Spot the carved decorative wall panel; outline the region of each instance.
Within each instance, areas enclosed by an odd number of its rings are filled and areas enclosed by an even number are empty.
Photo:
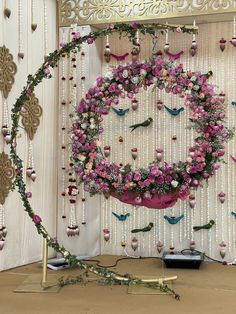
[[[28,96],[29,97],[27,101],[25,102],[21,111],[22,121],[22,123],[31,141],[33,139],[34,135],[35,134],[40,123],[40,119],[39,119],[42,114],[42,108],[39,104],[39,101],[37,97],[33,94]]]
[[[14,77],[17,71],[17,67],[13,60],[13,56],[10,53],[9,49],[4,46],[0,47],[0,89],[3,93],[4,98],[7,98],[10,91],[15,81]]]
[[[15,170],[10,159],[8,155],[3,152],[0,155],[0,204],[4,205],[5,200],[9,193],[11,189],[13,179],[15,175]]]
[[[67,0],[58,0],[59,26],[70,26],[71,24],[88,25],[109,23],[116,22],[125,22],[134,20],[163,19],[174,17],[179,17],[199,15],[231,12],[235,12],[236,8],[236,0],[142,0],[144,1],[136,0]]]

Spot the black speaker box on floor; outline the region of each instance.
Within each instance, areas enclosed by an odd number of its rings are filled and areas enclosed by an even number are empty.
[[[166,251],[168,252],[164,252],[162,258],[167,268],[177,268],[194,269],[198,269],[204,259],[204,255],[201,253],[194,253],[190,252],[186,253],[176,252],[170,252]]]

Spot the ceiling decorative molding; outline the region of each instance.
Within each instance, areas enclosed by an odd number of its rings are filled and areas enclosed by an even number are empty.
[[[143,1],[137,0],[58,0],[58,17],[59,27],[70,26],[73,24],[84,25],[89,25],[104,24],[118,22],[140,21],[158,19],[158,20],[171,18],[191,16],[204,15],[235,12],[236,8],[236,0],[141,0]]]
[[[22,117],[22,123],[25,128],[26,132],[32,141],[35,134],[40,123],[40,118],[42,114],[42,108],[39,104],[39,100],[35,95],[34,93],[30,95],[28,95],[28,99],[29,100],[25,101],[20,113]]]
[[[2,204],[2,206],[5,202],[5,200],[8,195],[10,191],[12,186],[12,182],[15,176],[15,169],[12,165],[12,163],[8,155],[3,152],[0,155],[0,204]]]
[[[0,89],[2,92],[5,99],[8,97],[9,92],[10,92],[15,81],[14,77],[17,71],[17,67],[13,60],[13,57],[8,48],[5,47],[5,45],[1,47],[0,48]]]

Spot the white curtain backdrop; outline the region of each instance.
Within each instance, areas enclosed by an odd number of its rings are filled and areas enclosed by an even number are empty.
[[[107,201],[103,196],[99,203],[98,198],[89,200],[85,205],[89,214],[86,227],[80,225],[82,232],[81,236],[68,239],[65,232],[66,224],[63,225],[59,214],[59,226],[58,231],[63,244],[70,243],[68,247],[78,254],[86,252],[98,252],[99,248],[97,243],[101,243],[101,254],[124,254],[122,242],[126,242],[126,250],[131,254],[146,256],[158,256],[156,245],[159,240],[164,244],[163,249],[168,250],[170,246],[174,246],[177,251],[189,247],[190,240],[195,240],[197,249],[205,252],[212,257],[219,258],[220,243],[224,241],[226,245],[226,259],[234,258],[236,254],[235,233],[235,225],[236,221],[230,212],[235,210],[235,194],[236,172],[235,165],[231,159],[229,154],[236,155],[234,138],[227,146],[227,152],[224,160],[228,163],[223,165],[217,175],[209,180],[209,185],[205,184],[195,194],[197,203],[195,208],[191,209],[187,202],[180,201],[172,208],[161,210],[154,210],[141,207],[136,209],[111,198]],[[147,90],[142,92],[138,95],[139,107],[134,113],[131,109],[125,117],[119,118],[111,111],[104,123],[105,130],[102,139],[102,146],[111,145],[110,161],[134,164],[129,150],[137,146],[139,153],[134,165],[138,167],[147,164],[154,159],[155,148],[164,148],[164,160],[173,162],[186,159],[188,149],[193,143],[195,134],[187,129],[189,114],[187,109],[176,118],[172,118],[165,110],[159,111],[155,105],[159,98],[167,106],[173,109],[182,107],[183,101],[175,96],[156,91]],[[233,35],[233,27],[231,22],[204,24],[199,26],[199,33],[196,37],[198,48],[197,55],[193,58],[189,53],[193,35],[169,33],[170,53],[177,53],[183,49],[184,53],[179,61],[184,64],[184,70],[198,70],[204,73],[210,70],[214,72],[211,82],[216,85],[216,92],[226,92],[227,113],[228,117],[227,124],[230,128],[235,126],[235,106],[231,106],[231,102],[236,100],[236,50],[229,42]],[[104,37],[102,48],[98,52],[89,47],[91,54],[85,56],[89,66],[85,66],[86,88],[92,85],[102,62],[102,74],[107,72],[110,66],[115,66],[119,64],[113,57],[109,65],[103,59],[103,50],[107,41]],[[109,39],[111,51],[119,56],[131,51],[132,47],[126,38],[119,39],[118,35],[112,35]],[[138,248],[134,253],[131,247],[132,229],[145,227],[150,222],[154,222],[154,228],[148,233],[144,234],[140,233],[135,235],[138,241]],[[149,58],[152,51],[152,43],[149,37],[140,35],[141,52],[140,56],[141,60]],[[148,117],[152,117],[154,121],[152,128],[139,130],[130,134],[129,125],[143,121]],[[193,233],[193,225],[205,225],[211,219],[215,220],[216,224],[209,232],[205,230]],[[178,216],[184,214],[184,218],[177,225],[170,225],[162,216]],[[121,222],[112,215],[112,210],[118,214],[131,213],[125,222]],[[223,36],[227,41],[226,50],[222,53],[219,46],[219,41]],[[162,50],[165,42],[165,36],[159,36],[157,48]],[[103,237],[103,228],[108,228],[110,232],[110,240],[106,242]],[[226,193],[226,200],[224,204],[219,203],[218,194],[222,191]],[[120,103],[119,108],[131,107],[130,101],[125,100]],[[97,240],[92,243],[84,242],[84,238],[91,237]],[[124,141],[122,145],[118,142],[119,135],[123,137]],[[81,215],[81,205],[77,209],[77,216]],[[101,225],[92,223],[96,219],[101,221]],[[177,137],[176,141],[171,140],[173,135]],[[78,95],[80,95],[80,87],[78,83]],[[129,55],[125,62],[131,59]],[[91,246],[95,242],[95,247]]]
[[[14,0],[8,0],[7,3],[12,12],[9,20],[3,17],[4,1],[0,1],[0,46],[4,45],[9,48],[17,65],[17,73],[15,77],[15,83],[8,97],[9,117],[12,106],[22,90],[26,83],[28,74],[33,74],[43,62],[45,53],[53,51],[57,47],[56,24],[56,1],[52,0],[35,0],[34,21],[38,26],[34,33],[31,29],[31,0],[22,0],[22,49],[25,55],[23,60],[17,57],[18,51],[18,2]],[[44,224],[52,235],[56,236],[57,174],[57,118],[58,114],[57,97],[57,82],[54,78],[49,81],[44,82],[35,89],[35,93],[43,110],[43,114],[40,120],[40,124],[33,141],[34,160],[37,177],[34,183],[26,178],[27,190],[33,193],[32,199],[30,201],[35,212],[41,216]],[[8,232],[5,243],[5,247],[0,253],[0,270],[2,270],[40,260],[42,256],[42,239],[38,234],[32,222],[24,210],[18,193],[15,191],[10,193],[4,205],[6,225]],[[17,152],[24,162],[24,166],[26,166],[28,151],[28,142],[27,135],[21,127],[17,141]],[[0,137],[0,151],[9,152],[9,148],[4,144],[2,134]],[[0,94],[0,119],[2,127],[2,113],[3,99]],[[50,256],[55,254],[50,250]],[[47,21],[45,26],[45,12]],[[57,74],[53,72],[53,77]],[[44,10],[44,2],[46,10]]]

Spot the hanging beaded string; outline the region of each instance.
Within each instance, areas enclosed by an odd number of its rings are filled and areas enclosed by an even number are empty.
[[[230,88],[232,94],[231,95],[232,99],[236,99],[236,77],[235,79],[236,73],[236,67],[235,54],[235,50],[231,48],[231,50],[227,53],[231,53],[231,55],[229,55],[227,59],[229,63],[229,67],[227,68],[230,68],[232,72],[230,78],[230,86],[232,86],[232,88]],[[232,190],[231,194],[232,198],[232,202],[231,204],[234,212],[236,208],[235,195],[236,188],[235,184],[236,178],[236,173],[235,164],[234,166],[231,160],[231,173],[230,177],[232,178]],[[230,218],[230,224],[232,227],[232,247],[234,252],[236,253],[236,240],[235,242],[236,236],[236,227],[235,222],[232,218],[231,211],[230,209],[230,214],[228,211],[228,214]],[[236,151],[235,142],[235,137],[232,141],[231,149],[233,153],[234,155]],[[234,115],[229,113],[228,112],[228,117],[231,117],[231,122],[230,126],[234,125],[235,124],[234,119]],[[228,23],[228,32],[226,33],[230,33],[231,25],[231,23]],[[231,111],[232,111],[236,109],[231,107]]]
[[[61,215],[62,219],[66,219],[65,206],[65,197],[66,193],[65,192],[66,188],[65,183],[65,177],[66,165],[65,161],[66,159],[65,155],[66,139],[66,99],[65,91],[66,87],[66,73],[65,69],[66,61],[66,55],[62,55],[60,66],[61,80],[60,84],[61,98],[61,146],[62,149],[61,154],[61,196],[62,198],[60,203],[61,205]],[[63,46],[65,43],[65,29],[63,28],[62,30],[62,34],[61,38],[62,44]]]
[[[85,71],[85,57],[86,59],[85,50],[85,43],[83,43],[81,44],[80,63],[80,72],[81,86],[80,91],[81,89],[81,93],[79,96],[80,99],[84,97],[85,95],[85,84],[86,80]],[[82,225],[86,225],[87,220],[86,201],[86,197],[84,188],[84,184],[83,183],[81,187],[82,195],[81,199],[82,205]],[[84,30],[86,29],[82,26],[81,29],[81,36],[83,37],[85,34]],[[75,58],[77,57],[75,56],[74,56]],[[77,74],[77,71],[76,72]],[[77,82],[77,79],[76,80]]]
[[[32,142],[29,138],[28,143],[28,157],[27,168],[26,172],[28,177],[32,179],[32,181],[35,181],[36,177],[35,166],[34,168],[33,151],[33,147]]]
[[[76,177],[74,173],[73,172],[73,164],[69,162],[69,185],[68,183],[67,193],[69,197],[70,208],[69,221],[68,220],[67,235],[70,236],[79,235],[80,230],[79,229],[76,217],[76,209],[77,195],[79,192],[75,185],[76,183]],[[69,113],[73,110],[76,105],[77,96],[76,93],[77,88],[76,83],[77,74],[76,65],[76,57],[75,53],[72,53],[71,58],[70,58],[68,63],[69,71],[69,97],[70,95],[69,102],[70,106],[68,112],[69,110]],[[68,35],[68,40],[71,41],[77,30],[77,26],[72,24]],[[70,151],[68,155],[71,155]]]
[[[111,197],[108,198],[110,199],[106,199],[103,195],[102,197],[102,205],[103,203],[102,210],[103,224],[103,230],[108,230],[109,232],[109,241],[110,239],[111,233],[109,227],[110,225],[108,221],[108,211],[110,210],[111,204]],[[108,140],[108,139],[110,135],[110,130],[108,125],[108,130],[105,130],[105,131],[101,136],[102,145],[103,147],[109,143]],[[105,62],[105,57],[103,54],[102,65],[102,75],[105,75],[109,70],[109,63]],[[106,39],[109,46],[109,36],[107,35]],[[111,158],[113,158],[113,150],[111,150]],[[105,244],[107,247],[108,243],[106,240],[104,244]],[[104,121],[104,128],[106,127],[107,129],[107,126]]]
[[[3,101],[3,112],[2,129],[2,133],[4,137],[4,141],[5,140],[7,144],[8,142],[9,140],[10,142],[10,130],[9,115],[9,111],[8,106],[7,99],[3,98],[3,96],[2,95]]]
[[[35,0],[31,0],[31,30],[34,31],[35,31],[37,27],[37,23],[36,25],[34,18],[35,19],[34,13],[35,9]]]
[[[22,59],[24,58],[23,45],[22,27],[22,0],[18,0],[18,57]]]
[[[44,55],[45,57],[48,53],[48,24],[47,9],[47,5],[46,1],[48,0],[43,0],[43,10],[44,14],[43,19],[44,37]]]
[[[0,250],[4,249],[3,248],[5,239],[7,235],[7,231],[5,223],[5,213],[4,208],[2,204],[0,204],[0,245],[1,243]]]
[[[233,199],[234,191],[236,191],[232,189],[233,185],[234,175],[235,171],[231,169],[230,165],[232,165],[230,158],[230,154],[232,154],[233,153],[232,148],[233,144],[232,146],[233,143],[228,143],[227,146],[227,150],[226,154],[227,158],[227,196],[228,194],[227,201],[227,215],[228,237],[228,248],[230,253],[233,249],[232,240],[232,221],[231,208],[233,204]],[[235,89],[234,80],[234,75],[236,75],[236,73],[232,73],[235,71],[235,68],[231,69],[231,66],[236,66],[232,64],[233,58],[230,60],[229,56],[224,55],[224,59],[225,63],[227,66],[227,70],[230,69],[231,78],[232,79],[228,85],[229,86],[225,86],[225,90],[228,89],[228,94],[230,90],[233,94]],[[228,105],[227,116],[227,123],[229,128],[232,128],[232,125],[234,125],[234,116],[231,112],[233,108],[229,106]],[[227,23],[226,28],[229,32],[229,23]],[[233,87],[231,90],[231,85],[231,83]],[[233,237],[233,242],[235,242],[235,240]],[[234,139],[231,141],[234,142]],[[227,51],[228,55],[229,51]],[[233,96],[231,93],[231,97]]]
[[[224,55],[225,54],[221,53],[221,58],[219,59],[220,65],[220,73],[221,73],[219,82],[220,84],[220,89],[224,91],[225,89],[225,85],[224,70],[225,68]],[[225,239],[224,230],[224,221],[225,223],[224,216],[224,205],[222,201],[220,208],[221,212],[221,240],[223,243]],[[224,171],[226,171],[227,170],[222,166],[219,170],[220,172],[220,179],[221,177],[220,184],[220,192],[222,191],[224,191],[224,176],[225,178]],[[218,193],[216,194],[220,193],[217,191]]]

